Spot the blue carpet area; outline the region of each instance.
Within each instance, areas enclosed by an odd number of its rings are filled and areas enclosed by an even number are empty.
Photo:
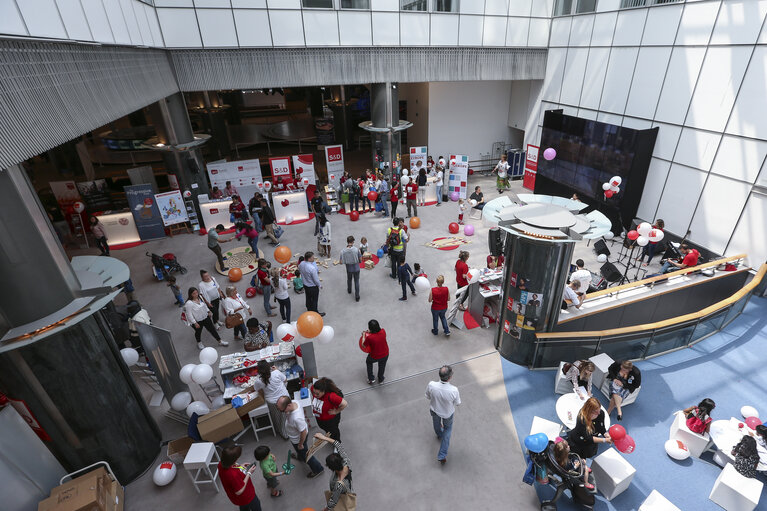
[[[718,404],[712,415],[714,420],[739,417],[741,405],[752,405],[759,411],[763,420],[767,420],[767,298],[753,298],[740,316],[720,332],[690,348],[637,363],[642,372],[642,390],[636,402],[624,408],[623,425],[636,442],[634,453],[623,455],[637,470],[631,486],[611,502],[598,494],[594,509],[624,511],[637,509],[654,488],[682,510],[721,510],[707,498],[721,469],[714,464],[709,452],[701,459],[691,458],[682,462],[675,461],[666,455],[663,445],[668,438],[673,412],[698,403],[702,398],[709,397]],[[530,371],[503,359],[503,369],[508,398],[520,441],[528,436],[534,415],[557,422],[555,404],[558,397],[553,391],[554,371]],[[579,509],[570,501],[569,492],[557,503],[560,510]],[[759,480],[766,483],[757,509],[767,509],[767,479],[762,475]],[[550,498],[553,494],[552,488],[536,485],[540,499]],[[607,407],[607,399],[595,388],[593,394]],[[615,411],[611,417],[615,424]],[[608,447],[601,446],[600,453]]]

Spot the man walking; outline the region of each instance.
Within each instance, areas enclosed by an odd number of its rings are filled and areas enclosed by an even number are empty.
[[[346,266],[347,280],[347,291],[350,295],[352,291],[352,280],[354,281],[355,293],[355,299],[358,303],[360,299],[359,283],[361,256],[359,248],[355,247],[353,244],[356,239],[352,236],[347,236],[347,247],[342,250],[340,254],[340,261]]]
[[[388,208],[390,186],[389,185],[387,177],[384,177],[380,185],[378,193],[379,193],[379,199],[381,202],[383,211],[382,214],[383,217],[389,217],[389,206]]]
[[[391,261],[391,278],[396,280],[399,263],[399,261],[403,256],[404,244],[399,226],[402,219],[395,217],[393,220],[393,226],[388,229],[387,232],[386,244],[388,248]]]
[[[417,179],[417,176],[411,176],[410,182],[405,187],[406,198],[407,216],[409,217],[414,216],[418,216],[417,209],[417,194],[419,187],[415,179]],[[412,208],[412,216],[411,213],[411,206]]]
[[[219,243],[231,242],[232,238],[221,240],[218,234],[225,230],[224,226],[222,224],[218,224],[215,228],[208,231],[207,247],[216,255],[221,271],[227,271],[229,268],[225,264],[220,245]]]
[[[440,368],[439,373],[440,382],[432,381],[428,384],[426,391],[426,397],[430,402],[430,411],[433,421],[433,426],[437,437],[441,442],[440,448],[438,453],[437,460],[443,465],[446,463],[454,416],[456,406],[461,404],[460,395],[458,389],[453,385],[449,383],[454,372],[450,366],[446,365]]]
[[[323,317],[326,313],[318,311],[318,302],[320,286],[320,281],[313,251],[306,252],[304,261],[300,263],[298,268],[302,278],[304,285],[306,300],[306,307],[307,311],[312,311],[317,312]]]
[[[296,451],[296,459],[307,464],[311,470],[307,476],[309,478],[313,478],[320,474],[324,470],[320,462],[313,456],[307,460],[306,456],[308,452],[307,440],[308,436],[308,427],[305,419],[303,410],[298,403],[292,401],[290,397],[286,396],[281,396],[277,401],[276,408],[286,416],[285,429],[289,439]]]
[[[279,246],[279,243],[275,235],[274,230],[275,215],[268,203],[267,198],[261,198],[261,220],[267,234],[267,237],[270,238],[270,245],[275,246]]]

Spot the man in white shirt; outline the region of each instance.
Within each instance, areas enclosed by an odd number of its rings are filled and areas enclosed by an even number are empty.
[[[307,476],[309,478],[314,478],[324,470],[320,462],[313,456],[307,460],[306,455],[308,451],[308,447],[306,442],[308,435],[308,429],[303,410],[297,402],[292,401],[290,397],[286,396],[282,396],[278,400],[276,405],[277,409],[285,415],[286,419],[285,426],[285,430],[290,441],[296,450],[296,459],[306,463],[309,467],[311,471]]]
[[[584,298],[584,294],[579,294],[578,291],[580,288],[580,281],[573,279],[570,284],[565,286],[563,296],[564,301],[563,308],[564,309],[571,305],[577,307],[575,308],[580,308],[582,304]]]
[[[437,167],[436,177],[435,184],[437,199],[437,206],[441,206],[442,200],[443,178],[444,174],[440,167]]]
[[[578,294],[581,295],[586,294],[592,281],[592,275],[590,271],[584,268],[584,261],[581,259],[577,259],[575,265],[576,263],[576,271],[571,274],[570,279],[571,281],[576,280],[580,281],[580,286]]]
[[[454,416],[456,406],[461,404],[460,395],[458,389],[453,385],[449,383],[454,372],[450,366],[446,365],[440,368],[439,373],[440,381],[431,381],[428,385],[426,391],[426,397],[430,402],[430,413],[432,417],[434,430],[438,439],[440,439],[441,443],[437,459],[443,466],[446,463]]]

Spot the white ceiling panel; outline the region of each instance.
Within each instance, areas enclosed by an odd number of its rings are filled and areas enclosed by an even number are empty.
[[[531,18],[530,23],[530,27],[528,39],[528,46],[535,47],[547,47],[550,29],[550,19]]]
[[[533,2],[533,0],[509,0],[509,7],[508,16],[530,16]]]
[[[42,0],[28,1],[20,0],[16,2],[25,22],[31,36],[38,37],[57,38],[66,39],[67,35],[64,25],[61,20],[56,4],[54,0]],[[4,3],[14,3],[9,0],[4,0]]]
[[[527,46],[530,18],[512,18],[514,17],[508,19],[506,41],[506,46],[511,47],[523,47]]]
[[[464,46],[481,46],[483,30],[484,16],[460,15],[459,28],[459,45]],[[403,38],[403,45],[404,43],[404,36]]]
[[[197,16],[204,47],[238,47],[238,40],[234,22],[233,13],[231,9],[197,9]]]
[[[456,46],[458,43],[458,28],[459,16],[452,14],[432,14],[430,17],[431,28],[430,35],[432,46]]]
[[[559,103],[563,76],[566,62],[567,48],[553,48],[549,50],[546,69],[546,74],[542,91],[542,99],[548,101],[555,103]]]
[[[303,14],[304,34],[307,46],[314,46],[318,47],[327,46],[339,46],[338,19],[335,11],[315,10],[304,10]]]
[[[570,34],[572,19],[572,17],[557,17],[552,20],[551,31],[549,46],[554,47],[564,47],[568,45]]]
[[[88,41],[94,40],[90,31],[85,13],[79,0],[57,0],[58,7],[68,35],[69,39]],[[2,13],[2,9],[0,9],[0,16]]]
[[[268,11],[264,10],[240,9],[234,9],[235,25],[237,29],[238,40],[241,47],[268,47],[272,46],[271,31],[269,25]]]
[[[274,46],[304,46],[305,43],[303,30],[300,29],[303,23],[301,11],[293,10],[269,10],[269,17],[271,28],[272,38]]]
[[[589,46],[593,29],[595,17],[594,15],[584,15],[580,16],[574,17],[571,25],[569,45],[572,46]]]
[[[429,14],[418,14],[401,12],[400,15],[400,32],[401,44],[404,46],[429,46]],[[480,21],[479,42],[477,45],[481,45],[481,23],[482,17],[479,17]]]
[[[611,46],[617,19],[617,12],[609,12],[607,13],[596,14],[595,18],[591,41],[591,46]]]
[[[655,157],[668,160],[672,160],[682,131],[682,127],[674,125],[654,122],[653,127],[657,126],[659,129],[654,148],[653,155]]]
[[[499,47],[505,45],[505,41],[507,20],[506,16],[485,16],[484,20],[483,37],[483,46]]]
[[[338,11],[338,16],[340,43],[343,46],[372,46],[372,32],[371,13],[368,11],[342,11]]]
[[[380,46],[396,46],[400,44],[399,33],[399,13],[383,12],[372,12],[373,26],[373,44]]]
[[[752,266],[758,267],[767,260],[767,238],[764,234],[767,230],[767,196],[753,192],[748,200],[724,255],[736,255],[740,253],[745,253],[749,255],[749,261]]]

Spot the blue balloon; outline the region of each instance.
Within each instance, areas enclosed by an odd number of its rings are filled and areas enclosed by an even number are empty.
[[[543,452],[547,448],[548,444],[548,437],[543,433],[535,433],[537,434],[530,435],[525,438],[524,443],[527,449],[532,452],[539,453]]]
[[[377,256],[378,258],[382,258],[384,256],[384,252],[382,248],[379,248],[377,251]]]

